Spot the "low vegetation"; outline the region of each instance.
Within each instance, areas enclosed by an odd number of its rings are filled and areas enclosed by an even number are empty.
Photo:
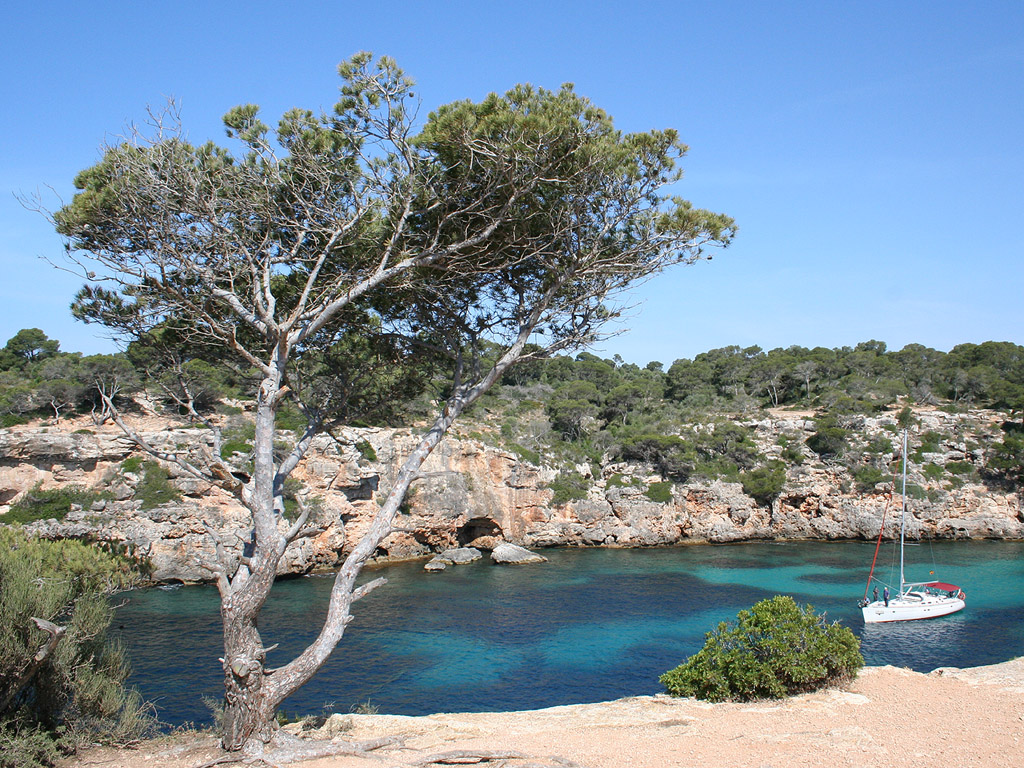
[[[735,623],[723,622],[712,632],[707,633],[704,647],[683,664],[661,676],[660,681],[670,695],[697,698],[713,702],[780,698],[846,682],[854,677],[864,664],[857,638],[851,630],[814,613],[811,606],[801,607],[789,596],[778,596],[756,603],[752,609],[739,612]]]
[[[64,520],[73,504],[87,509],[98,500],[111,498],[109,493],[89,489],[73,484],[51,489],[43,489],[37,484],[18,500],[3,517],[3,523],[28,523],[40,520]]]
[[[113,614],[107,596],[134,583],[138,576],[130,560],[78,541],[41,541],[27,536],[17,527],[0,528],[0,766],[22,768],[51,765],[61,756],[86,743],[127,744],[153,731],[154,721],[137,693],[124,687],[130,669],[123,651],[105,637]]]

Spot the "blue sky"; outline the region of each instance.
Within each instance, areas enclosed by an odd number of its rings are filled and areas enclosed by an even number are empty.
[[[740,231],[734,245],[708,262],[662,274],[635,292],[623,332],[594,351],[638,363],[671,361],[724,345],[840,347],[875,338],[895,349],[914,342],[946,350],[961,342],[1024,341],[1024,2],[634,2],[375,2],[98,2],[44,2],[7,12],[0,39],[0,345],[22,327],[39,327],[70,351],[112,351],[99,329],[73,321],[67,307],[81,281],[51,268],[41,257],[60,259],[62,244],[40,215],[25,209],[14,197],[39,191],[51,207],[73,195],[72,177],[99,158],[99,146],[172,96],[181,102],[183,121],[193,141],[223,138],[220,116],[236,103],[258,103],[271,120],[292,106],[329,109],[337,96],[336,64],[360,49],[391,55],[416,79],[425,114],[439,104],[508,89],[519,81],[554,88],[567,81],[609,112],[623,130],[675,127],[691,149],[679,195],[736,218]]]

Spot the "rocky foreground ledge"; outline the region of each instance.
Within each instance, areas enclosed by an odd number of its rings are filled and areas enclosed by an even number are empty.
[[[345,756],[300,763],[305,768],[363,768],[374,765],[401,767],[476,764],[514,768],[669,768],[733,768],[870,766],[880,768],[953,768],[1021,766],[1024,734],[1024,657],[1006,663],[970,669],[941,668],[927,675],[889,666],[866,668],[846,690],[826,690],[778,702],[711,704],[661,695],[513,713],[440,714],[423,717],[376,715],[333,715],[320,729],[303,735],[364,743],[388,737],[396,742],[362,756]],[[153,741],[131,751],[91,750],[67,765],[190,768],[218,757],[213,736],[190,734]]]

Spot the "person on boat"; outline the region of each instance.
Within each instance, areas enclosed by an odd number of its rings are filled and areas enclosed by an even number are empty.
[[[877,586],[875,586],[873,590],[873,600],[874,602],[878,602],[879,598],[879,594]]]
[[[890,594],[887,585],[883,590],[883,596],[885,605],[887,608],[889,604],[889,600]]]

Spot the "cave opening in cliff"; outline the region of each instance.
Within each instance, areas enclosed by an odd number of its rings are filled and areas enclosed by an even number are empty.
[[[501,540],[503,536],[501,528],[494,520],[484,517],[480,517],[470,519],[458,529],[457,536],[459,546],[466,546],[481,538],[492,537]]]

